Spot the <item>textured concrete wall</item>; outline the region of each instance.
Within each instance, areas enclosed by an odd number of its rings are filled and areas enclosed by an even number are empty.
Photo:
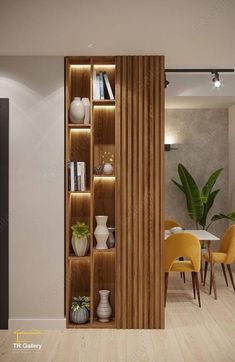
[[[178,188],[171,182],[171,178],[178,179],[177,168],[178,162],[185,165],[198,183],[202,186],[206,181],[209,175],[218,168],[223,167],[224,170],[219,179],[216,188],[222,188],[212,209],[211,215],[220,212],[228,212],[228,181],[228,113],[226,109],[171,109],[166,111],[166,143],[170,142],[177,143],[178,150],[173,150],[170,152],[165,152],[166,160],[166,172],[165,176],[166,188],[166,217],[175,219],[186,228],[195,228],[194,223],[187,214],[185,198]],[[222,234],[228,223],[222,220],[215,223],[210,230],[219,236]]]

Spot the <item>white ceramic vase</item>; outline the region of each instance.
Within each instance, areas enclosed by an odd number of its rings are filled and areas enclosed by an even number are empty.
[[[69,112],[70,120],[73,123],[80,124],[84,123],[85,113],[85,109],[84,104],[81,100],[80,97],[75,97],[73,101],[71,103]]]
[[[110,291],[108,290],[100,290],[99,292],[100,296],[100,300],[99,304],[97,308],[97,315],[99,319],[100,322],[109,322],[112,314],[112,309],[109,302],[109,297]]]
[[[114,234],[113,234],[115,230],[116,229],[112,227],[108,227],[109,235],[107,243],[108,248],[113,248],[115,245],[115,241]]]
[[[95,237],[97,242],[96,249],[101,250],[106,249],[108,248],[106,242],[108,238],[109,234],[109,233],[108,229],[106,225],[108,218],[108,216],[95,216],[97,224],[96,228],[94,232]]]
[[[113,167],[111,163],[106,163],[104,164],[103,173],[106,175],[112,175],[113,171]]]
[[[90,122],[90,102],[88,98],[82,98],[82,103],[83,101],[85,111],[84,124],[89,124]]]
[[[71,241],[74,252],[76,256],[85,256],[89,248],[89,242],[87,237],[81,238],[78,239],[73,236]]]

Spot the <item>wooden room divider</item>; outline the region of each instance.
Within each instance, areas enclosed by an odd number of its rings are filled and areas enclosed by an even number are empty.
[[[66,255],[66,313],[67,327],[76,328],[164,328],[163,228],[164,210],[163,204],[164,190],[164,164],[163,160],[164,148],[164,58],[160,56],[118,56],[114,57],[65,57],[65,86],[65,203]],[[75,255],[71,243],[72,234],[70,226],[78,221],[87,223],[90,231],[89,250],[84,257]],[[115,230],[115,245],[107,249],[99,249],[94,234],[96,223],[95,216],[108,215],[107,225]],[[90,98],[90,123],[72,123],[69,114],[70,105],[74,97]],[[73,297],[86,296],[90,298],[90,315],[87,323],[77,324],[72,321],[70,311]],[[69,177],[68,167],[79,162],[85,162],[87,178],[85,190],[71,190],[71,173]],[[100,290],[109,290],[110,296],[109,301],[112,311],[108,321],[102,322],[102,318],[97,318],[97,310]],[[110,174],[100,171],[105,154],[109,156],[114,169]],[[98,87],[106,84],[105,92],[101,91],[97,96],[94,84],[98,75]],[[109,84],[111,88],[111,94],[108,88]]]

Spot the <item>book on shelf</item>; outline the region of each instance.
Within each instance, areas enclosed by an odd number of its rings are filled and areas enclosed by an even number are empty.
[[[93,98],[96,100],[100,100],[109,99],[114,100],[114,97],[110,82],[108,76],[106,72],[98,72],[94,71],[93,76]]]
[[[73,192],[76,191],[86,191],[86,166],[85,162],[73,162],[73,161],[68,163],[69,181],[69,191]]]

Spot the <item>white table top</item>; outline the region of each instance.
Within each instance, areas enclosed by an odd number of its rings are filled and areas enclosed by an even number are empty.
[[[183,233],[190,233],[196,236],[199,240],[204,241],[216,241],[220,240],[219,238],[205,230],[182,230]],[[172,235],[170,231],[169,230],[165,230],[165,239],[166,239],[171,235]]]

